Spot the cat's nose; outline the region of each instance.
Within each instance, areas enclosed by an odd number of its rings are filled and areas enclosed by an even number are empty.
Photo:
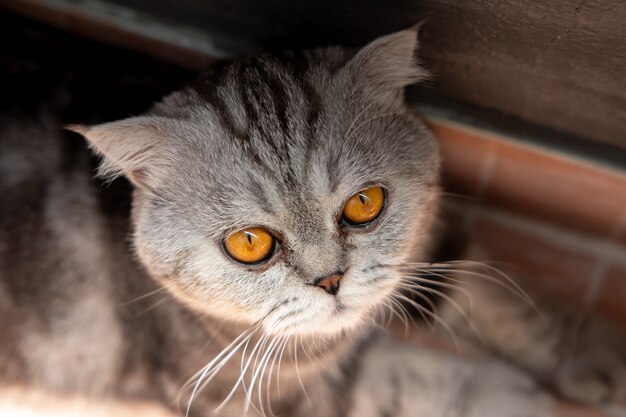
[[[343,273],[334,273],[334,274],[318,279],[315,283],[316,286],[321,288],[325,290],[328,294],[335,295],[337,294],[340,286],[340,281],[343,277]]]

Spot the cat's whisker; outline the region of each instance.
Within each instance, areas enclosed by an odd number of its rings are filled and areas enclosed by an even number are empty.
[[[394,315],[402,322],[403,322],[403,319],[398,312],[396,312],[394,308],[392,306],[388,305],[387,306],[387,307],[391,314],[390,317],[390,319],[392,319]],[[391,321],[390,321],[386,323],[386,327],[387,326],[389,325]]]
[[[241,378],[246,396],[244,406],[244,411],[247,415],[251,404],[255,410],[259,411],[257,407],[252,403],[252,399],[253,391],[255,383],[256,376],[258,375],[257,366],[259,362],[259,358],[263,349],[269,338],[269,334],[265,334],[257,344],[254,349],[248,362],[245,369],[242,371],[242,375],[244,378]],[[249,365],[254,357],[253,367],[252,365],[251,374],[250,386],[248,387],[245,386],[245,381],[243,381]]]
[[[404,326],[404,336],[406,337],[408,334],[409,327],[408,326],[408,321],[402,308],[399,308],[398,311],[401,315],[401,321]],[[391,310],[395,310],[395,308],[399,305],[397,301],[392,298],[388,299],[389,304],[385,303],[387,307]]]
[[[297,353],[298,339],[298,334],[294,340],[294,361],[296,372],[296,374],[304,394],[308,401],[311,402],[311,400],[306,390],[299,370]]]
[[[199,389],[199,391],[200,391],[206,387],[217,374],[227,363],[228,362],[224,362],[218,366],[214,371],[212,371],[211,375],[207,377],[207,378],[202,384]],[[247,347],[249,341],[245,343]],[[227,401],[223,402],[226,403]]]
[[[310,359],[315,361],[322,369],[329,370],[328,365],[320,360],[320,356],[324,354],[323,349],[328,349],[328,344],[324,346],[319,345],[320,339],[308,339],[308,347],[310,351],[310,355],[307,355]],[[311,346],[311,341],[315,341],[316,346]],[[328,342],[324,340],[324,343],[329,343]]]
[[[403,274],[403,278],[411,280],[408,282],[423,283],[449,289],[463,293],[467,299],[470,305],[470,311],[472,311],[474,307],[474,300],[471,292],[462,286],[439,281],[420,276],[417,276],[410,274],[409,275]],[[430,271],[423,269],[418,269],[418,272],[420,272],[434,275],[441,278],[449,278],[439,273]],[[407,280],[403,280],[403,284],[407,284]],[[424,288],[421,285],[420,288]]]
[[[167,296],[165,296],[148,306],[142,310],[134,314],[133,317],[138,317],[149,312],[165,302],[171,298]]]
[[[376,322],[374,318],[370,318],[370,320],[369,321],[373,328],[374,328],[378,329],[382,331],[386,331],[386,330],[380,323]]]
[[[266,400],[270,408],[270,413],[275,416],[275,412],[272,408],[271,397],[272,379],[274,368],[276,364],[282,353],[283,349],[285,345],[286,339],[283,335],[278,336],[280,341],[273,357],[269,370],[267,374],[267,381]],[[278,370],[280,367],[280,360],[278,363]]]
[[[256,405],[252,404],[252,398],[254,390],[255,378],[257,374],[257,365],[259,362],[259,357],[261,356],[261,352],[267,341],[267,337],[264,337],[264,341],[260,342],[259,348],[254,356],[254,360],[252,364],[250,380],[250,382],[248,386],[245,385],[245,381],[242,382],[244,389],[245,395],[244,410],[244,414],[247,414],[249,412],[249,408],[251,404],[257,411],[259,411]]]
[[[316,350],[317,351],[319,352],[320,347],[319,342],[320,344],[320,339],[314,339],[308,338],[302,341],[306,342],[304,347],[303,345],[303,349],[307,355],[307,357],[311,360],[317,359],[315,355]],[[308,349],[308,353],[306,352]]]
[[[240,365],[240,376],[243,372],[243,370],[245,366],[246,358],[246,354],[248,350],[249,345],[251,340],[248,340],[244,347],[243,348],[242,352],[239,367]],[[246,391],[246,388],[244,383],[243,389]]]
[[[426,314],[433,318],[436,322],[443,326],[445,330],[449,333],[458,352],[460,352],[460,346],[456,335],[451,327],[441,318],[436,314],[426,309],[425,308],[409,298],[401,294],[396,293],[395,296],[411,304],[418,309],[422,310]]]
[[[312,353],[310,353],[306,348],[311,349],[310,343],[311,344],[310,340],[306,339],[303,339],[302,342],[301,346],[302,348],[302,352],[306,355],[309,360],[309,361],[313,361]]]
[[[168,290],[164,287],[162,287],[157,289],[146,293],[134,298],[127,301],[122,302],[117,305],[121,306],[124,306],[141,300]]]
[[[489,263],[478,261],[471,261],[449,261],[448,263],[453,265],[462,264],[476,265],[477,266],[482,267],[491,271],[502,277],[518,291],[520,295],[524,296],[525,299],[532,307],[537,308],[531,298],[515,280],[503,271],[500,269],[488,264]]]
[[[263,335],[256,343],[244,367],[243,362],[245,361],[246,351],[248,344],[247,342],[242,355],[240,373],[239,377],[226,397],[214,410],[217,414],[229,402],[236,392],[239,386],[243,384],[243,390],[247,393],[246,387],[243,383],[247,371],[254,357],[255,353],[258,349],[261,342],[264,341],[267,335]]]
[[[259,382],[257,391],[262,413],[265,414],[263,403],[262,389],[263,385],[263,380],[265,376],[267,380],[266,396],[265,394],[267,405],[269,406],[270,414],[274,416],[274,413],[271,404],[271,370],[278,351],[283,340],[278,335],[275,339],[273,344],[268,349],[269,353],[267,355],[263,369],[259,378]],[[270,367],[268,371],[268,365]]]
[[[198,381],[204,378],[204,376],[213,369],[214,366],[219,360],[221,364],[221,360],[225,356],[234,345],[244,337],[249,329],[245,331],[227,346],[212,360],[193,376],[183,385],[182,389],[188,388],[193,382],[191,381]],[[242,344],[252,336],[250,333],[246,338],[243,339]]]
[[[369,321],[375,324],[375,326],[378,326],[379,324],[377,320],[378,320],[382,313],[381,312],[382,309],[385,309],[384,303],[379,303],[379,304],[375,306],[372,310],[372,314],[368,317]],[[351,338],[350,340],[352,342],[353,342]],[[348,334],[348,332],[345,333]]]
[[[463,194],[444,191],[440,191],[440,194],[444,197],[458,199],[460,199],[473,202],[477,202],[481,201],[481,199],[477,197]]]
[[[219,364],[225,364],[239,349],[246,342],[254,335],[256,329],[247,329],[235,339],[225,348],[211,361],[202,369],[191,378],[188,382],[184,384],[181,390],[183,390],[191,386],[192,382],[190,382],[195,380],[194,387],[190,396],[185,414],[186,417],[188,417],[192,403],[205,377],[207,377],[209,373],[216,369],[219,371]],[[209,378],[210,378],[218,372],[212,374]],[[218,367],[214,366],[218,363]]]
[[[280,383],[281,379],[280,376],[282,361],[283,358],[287,347],[290,341],[291,337],[290,333],[289,335],[286,336],[285,341],[282,346],[278,362],[277,369],[277,377],[276,375],[277,381],[277,394],[280,398]]]
[[[247,362],[246,363],[245,357],[245,350],[247,347],[244,349],[244,353],[241,359],[240,368],[240,376],[242,376],[241,382],[241,386],[246,398],[251,397],[252,395],[252,389],[250,389],[246,386],[245,375],[253,358],[257,358],[261,349],[259,346],[265,341],[259,340],[253,349]],[[232,390],[230,395],[234,395],[237,389],[237,384],[235,384]],[[250,374],[254,374],[254,368],[256,365],[256,359],[255,360],[255,364]],[[252,406],[253,408],[258,411],[258,409],[253,403]],[[264,335],[264,338],[268,336],[269,335]],[[247,406],[248,402],[244,404]],[[254,355],[256,350],[256,356]],[[244,366],[244,361],[246,364]]]
[[[382,322],[384,318],[384,313],[386,309],[384,303],[379,303],[374,306],[372,315],[370,318],[378,327],[379,323],[379,319],[381,323]]]
[[[384,327],[388,327],[391,323],[395,314],[394,312],[388,309],[385,310],[390,313],[388,317],[386,317],[386,319],[384,323]]]
[[[434,288],[426,287],[417,283],[403,282],[398,284],[398,287],[406,289],[413,293],[420,292],[426,292],[442,298],[447,301],[451,304],[458,307],[457,309],[461,310],[460,305],[449,296],[443,292],[438,290]],[[467,294],[469,305],[469,312],[473,311],[473,299],[470,293]],[[463,310],[458,312],[464,315],[468,313]]]
[[[440,284],[446,284],[441,281],[436,280],[425,277],[424,275],[433,275],[448,282],[457,283],[455,284],[448,284],[453,286],[455,290],[459,290],[465,286],[471,286],[473,283],[444,274],[447,273],[461,275],[465,274],[463,270],[453,270],[449,268],[441,269],[443,268],[435,268],[429,269],[413,266],[406,268],[414,271],[413,273],[407,272],[403,272],[405,276],[414,281],[422,280],[422,282],[434,285],[445,286]],[[507,287],[507,290],[512,291],[512,289]],[[499,282],[501,286],[506,284]],[[414,275],[417,274],[423,274],[423,275]]]
[[[453,274],[470,276],[476,278],[482,279],[495,284],[508,291],[523,301],[538,312],[538,308],[530,296],[520,287],[512,281],[504,282],[490,275],[474,271],[461,270],[448,267],[446,268],[432,268],[430,271],[442,273],[453,273]]]
[[[430,319],[428,319],[424,313],[422,308],[418,309],[416,309],[417,311],[420,315],[431,331],[435,330],[434,329]],[[411,315],[409,315],[414,325],[415,329],[420,329],[420,328]],[[395,299],[398,303],[402,304],[401,301],[394,297],[398,294],[394,291],[391,295],[393,299]],[[425,297],[423,294],[416,294],[414,295]]]
[[[444,293],[435,289],[418,286],[417,285],[416,289],[406,286],[403,287],[413,294],[420,291],[426,291],[443,299],[449,303],[454,309],[458,311],[461,316],[470,327],[480,342],[484,344],[484,339],[478,328],[475,323],[470,316],[456,301]]]
[[[407,336],[409,332],[409,319],[410,315],[407,315],[406,309],[395,299],[392,297],[387,300],[392,304],[387,304],[387,306],[391,311],[395,312],[395,307],[399,308],[398,309],[398,314],[395,315],[400,318],[400,320],[404,326],[404,335]]]
[[[379,311],[381,318],[380,320],[381,326],[385,326],[386,325],[384,324],[389,322],[389,320],[387,317],[387,312],[388,310],[382,305],[381,304]]]
[[[536,306],[529,295],[516,283],[514,279],[499,269],[483,262],[468,260],[455,260],[451,261],[428,263],[423,262],[417,263],[406,263],[387,266],[401,268],[401,267],[420,269],[424,272],[433,274],[438,273],[454,273],[460,275],[465,275],[486,280],[502,287],[506,289],[527,303],[533,308],[537,310]],[[454,268],[463,265],[470,267],[482,267],[491,271],[503,278],[505,282],[490,275],[473,270],[469,270]],[[442,278],[453,280],[452,278],[441,275]]]
[[[268,364],[272,357],[273,352],[278,345],[280,340],[278,338],[274,338],[270,343],[264,354],[262,359],[259,365],[258,376],[255,381],[258,381],[257,390],[257,395],[259,400],[259,404],[260,410],[262,415],[266,415],[264,407],[263,397],[262,392],[263,381],[267,368]],[[251,384],[251,391],[253,387]]]
[[[430,264],[433,267],[438,268],[436,267],[449,268],[450,265],[457,266],[481,267],[493,272],[503,278],[507,282],[511,285],[521,294],[528,298],[529,302],[531,300],[521,287],[516,283],[514,279],[500,269],[488,264],[487,262],[471,260],[452,260],[448,261],[442,262],[437,262]],[[475,271],[466,271],[469,272],[477,272]]]
[[[212,373],[211,378],[217,374],[221,369],[221,368],[225,366],[227,362],[223,361],[216,368]],[[245,357],[245,350],[248,346],[251,340],[250,338],[249,340],[247,340],[244,347],[244,351],[242,353],[242,357]],[[203,384],[201,388],[202,388],[210,383],[210,381],[207,377],[207,379]],[[253,355],[255,351],[253,351],[251,355]],[[264,335],[262,338],[265,337]]]
[[[281,378],[282,362],[284,355],[287,353],[289,344],[291,340],[291,334],[286,334],[278,355],[278,360],[276,369],[276,395],[280,398],[281,394],[280,387]]]
[[[405,331],[404,336],[406,337],[408,336],[409,326],[409,320],[411,321],[414,327],[414,328],[418,329],[418,325],[417,324],[411,315],[407,310],[399,301],[392,297],[391,298],[390,296],[389,301],[395,304],[399,309],[402,313],[405,318],[404,322],[405,326]]]
[[[416,292],[412,292],[412,293],[426,303],[432,312],[437,313],[437,308],[433,301],[422,292],[420,291],[414,291]],[[422,317],[426,323],[430,326],[431,322],[426,318],[421,310],[418,310],[422,316]],[[399,289],[402,285],[402,283],[398,284],[397,284]]]

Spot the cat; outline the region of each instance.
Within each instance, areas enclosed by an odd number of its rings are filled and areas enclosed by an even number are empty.
[[[4,195],[0,219],[0,414],[32,412],[42,415],[161,415],[418,416],[551,416],[554,405],[551,396],[530,374],[573,399],[590,402],[618,402],[623,394],[624,358],[623,345],[595,340],[614,355],[600,375],[595,367],[594,345],[576,352],[563,367],[558,341],[570,336],[554,334],[547,346],[535,337],[536,314],[529,314],[527,301],[489,287],[480,293],[480,306],[471,317],[485,346],[501,355],[457,358],[425,346],[412,346],[387,336],[376,320],[394,299],[415,303],[400,287],[407,282],[407,268],[424,264],[432,247],[440,197],[440,159],[436,139],[404,99],[404,88],[426,78],[427,74],[416,62],[417,28],[384,36],[357,50],[337,47],[259,55],[217,64],[187,87],[166,97],[144,115],[93,126],[72,125],[69,129],[83,136],[101,159],[98,176],[109,182],[122,175],[133,185],[132,214],[128,220],[104,213],[101,192],[90,176],[89,156],[84,152],[65,153],[82,139],[62,131],[58,121],[39,114],[36,118],[3,117],[0,146],[0,187]],[[500,336],[489,319],[502,308],[519,309],[506,329],[538,342],[518,351]],[[462,333],[467,326],[451,310],[442,314]],[[587,376],[583,384],[561,376],[575,368]],[[584,386],[596,383],[601,394],[589,395]],[[545,352],[538,370],[535,349]]]

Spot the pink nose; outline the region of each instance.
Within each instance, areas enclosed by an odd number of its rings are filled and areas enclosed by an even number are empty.
[[[340,285],[340,281],[343,275],[341,274],[334,274],[323,278],[316,283],[316,286],[321,288],[325,290],[328,294],[336,295],[339,289]]]

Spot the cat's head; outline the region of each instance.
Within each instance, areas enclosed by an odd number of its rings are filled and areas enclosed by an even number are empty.
[[[402,277],[392,266],[404,263],[420,253],[426,243],[436,208],[439,162],[435,139],[404,101],[404,88],[425,76],[413,57],[417,44],[416,30],[405,30],[378,39],[357,51],[334,48],[252,57],[218,65],[185,90],[170,95],[144,116],[81,129],[95,150],[103,156],[101,174],[108,177],[125,174],[136,187],[133,212],[134,240],[138,255],[150,274],[186,303],[210,315],[250,323],[261,323],[267,332],[298,334],[335,334],[368,321]]]

